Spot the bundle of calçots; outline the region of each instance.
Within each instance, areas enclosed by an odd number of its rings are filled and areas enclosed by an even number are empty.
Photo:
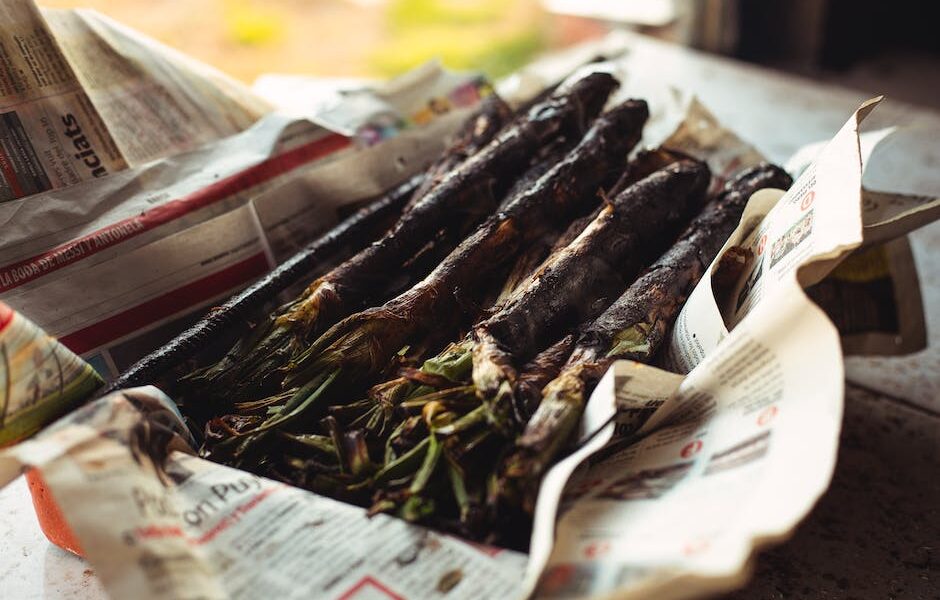
[[[589,394],[609,365],[618,358],[652,362],[682,304],[737,223],[750,194],[764,187],[787,188],[790,177],[773,165],[759,165],[736,176],[712,199],[707,198],[712,176],[704,163],[668,149],[642,151],[628,161],[649,115],[645,101],[631,99],[600,112],[618,83],[608,73],[596,72],[567,82],[516,116],[495,95],[485,100],[422,180],[398,219],[382,237],[312,282],[299,297],[258,324],[219,361],[183,379],[184,409],[204,417],[204,456],[322,493],[481,540],[524,547],[538,485],[547,468],[567,450]]]

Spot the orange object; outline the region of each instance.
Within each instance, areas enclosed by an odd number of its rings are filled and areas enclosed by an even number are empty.
[[[66,521],[59,506],[47,488],[40,472],[35,469],[28,469],[25,474],[26,479],[41,530],[50,542],[63,549],[79,556],[84,556],[81,547],[75,535]]]

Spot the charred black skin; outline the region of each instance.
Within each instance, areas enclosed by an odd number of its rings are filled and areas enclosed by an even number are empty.
[[[787,189],[793,182],[781,168],[768,164],[762,164],[747,170],[731,181],[722,190],[685,229],[673,246],[652,265],[606,310],[590,325],[583,330],[561,374],[544,388],[542,402],[500,468],[500,495],[494,501],[512,512],[520,506],[531,513],[541,476],[565,445],[579,419],[588,396],[603,374],[616,359],[627,359],[648,362],[654,357],[683,304],[738,223],[747,201],[755,191],[770,187]],[[640,343],[618,346],[618,337],[624,332],[635,333]]]
[[[640,150],[628,163],[622,174],[613,186],[607,188],[599,194],[605,198],[614,198],[625,189],[658,170],[684,159],[691,159],[688,155],[669,150],[660,148]],[[576,219],[570,223],[556,240],[552,249],[553,253],[562,250],[577,238],[581,233],[600,213],[604,206],[603,204],[596,207],[592,212]]]
[[[628,101],[601,116],[571,153],[538,180],[534,186],[510,202],[506,209],[492,217],[463,242],[449,257],[422,282],[381,306],[352,315],[326,332],[297,363],[301,371],[288,376],[287,385],[306,380],[311,373],[304,373],[305,361],[317,361],[320,353],[331,352],[342,365],[374,372],[401,346],[435,326],[448,315],[461,312],[460,299],[453,290],[470,290],[484,276],[513,258],[518,250],[551,230],[562,228],[581,207],[593,205],[594,192],[616,176],[628,153],[639,139],[649,111],[644,101]],[[363,355],[349,347],[349,336],[368,327],[369,333],[359,339],[360,346],[368,348],[368,364],[362,364]],[[342,347],[347,351],[337,352]]]
[[[497,94],[492,93],[481,101],[480,105],[471,116],[467,118],[442,155],[427,171],[427,175],[423,183],[415,192],[404,211],[409,210],[416,204],[432,189],[439,184],[462,162],[491,142],[500,130],[512,119],[512,109]]]
[[[778,166],[762,163],[745,171],[727,183],[717,197],[709,203],[680,236],[673,246],[664,254],[611,306],[580,336],[576,349],[569,360],[569,364],[596,364],[595,377],[599,377],[615,359],[626,359],[649,362],[658,350],[684,302],[739,222],[747,201],[756,191],[766,188],[788,189],[792,182],[790,176]],[[642,351],[612,352],[617,334],[632,326],[644,326],[648,348]]]
[[[705,164],[697,161],[683,160],[658,171],[631,186],[609,201],[597,217],[568,248],[536,273],[531,284],[513,298],[500,312],[474,327],[474,381],[483,396],[493,398],[504,380],[514,387],[517,376],[514,365],[526,360],[540,348],[546,347],[559,330],[576,326],[602,312],[607,305],[607,299],[616,297],[643,267],[648,247],[672,227],[676,227],[702,205],[710,179],[710,172]],[[488,361],[497,367],[492,370],[483,367]],[[492,377],[497,370],[502,373]]]
[[[696,161],[694,157],[679,151],[663,147],[656,148],[641,150],[632,158],[621,176],[613,186],[609,188],[606,194],[608,198],[615,198],[625,190],[639,181],[651,175],[657,171],[682,160]]]
[[[520,368],[514,391],[522,422],[526,421],[538,405],[543,387],[556,377],[564,366],[577,341],[576,335],[568,334],[557,342],[540,352],[527,363]],[[614,197],[630,186],[656,171],[669,165],[690,157],[686,154],[662,148],[640,150],[630,161],[619,179],[603,196]],[[598,206],[596,210],[571,222],[565,230],[556,238],[551,254],[560,252],[577,238],[581,233],[599,214],[604,206]],[[576,328],[580,331],[591,323]],[[495,310],[490,314],[495,314],[499,310]],[[524,285],[517,285],[521,290]]]
[[[580,69],[589,65],[602,63],[610,59],[615,55],[607,56],[599,54],[577,66],[577,67],[566,75],[553,83],[549,84],[528,100],[518,107],[519,112],[526,112],[533,106],[543,101],[551,95]]]
[[[539,180],[571,151],[579,139],[575,138],[572,144],[570,136],[558,139],[541,150],[539,156],[533,159],[532,164],[521,177],[516,180],[507,192],[496,212],[504,211],[512,201],[534,186]]]
[[[609,202],[590,226],[591,238],[582,238],[581,243],[559,263],[546,265],[537,276],[538,280],[510,305],[477,327],[478,331],[487,331],[501,342],[502,346],[517,356],[526,357],[550,341],[544,338],[557,332],[556,323],[581,323],[591,312],[590,304],[627,286],[624,280],[630,280],[643,266],[640,262],[644,246],[651,244],[666,230],[701,205],[710,175],[704,163],[685,161],[655,173],[626,190]]]
[[[496,208],[497,202],[541,147],[558,136],[583,131],[587,122],[600,112],[609,94],[618,84],[612,76],[602,73],[593,73],[560,89],[551,97],[503,129],[493,141],[461,163],[438,184],[426,193],[385,236],[311,285],[308,299],[284,319],[311,328],[310,312],[317,316],[312,320],[322,325],[351,312],[360,305],[361,298],[381,285],[385,278],[397,269],[439,230],[449,224],[464,227],[481,219]]]
[[[656,180],[659,186],[646,187],[640,184],[632,201],[640,203],[641,209],[627,210],[629,204],[618,205],[608,203],[581,238],[569,239],[569,245],[578,251],[561,251],[555,254],[545,267],[521,289],[520,296],[511,296],[506,305],[516,306],[515,299],[532,294],[533,290],[542,290],[536,297],[546,298],[557,291],[557,274],[571,274],[564,268],[580,263],[593,254],[589,250],[602,254],[609,251],[624,258],[624,262],[644,265],[646,252],[627,252],[624,248],[612,247],[608,242],[622,240],[623,232],[637,226],[660,230],[633,234],[624,245],[642,249],[650,239],[664,237],[663,231],[673,232],[669,221],[685,222],[690,214],[697,211],[704,199],[710,178],[707,168],[701,163],[685,161],[676,164],[671,174]],[[521,368],[514,386],[514,400],[521,405],[519,422],[523,424],[541,396],[541,389],[556,377],[570,354],[576,337],[568,335],[537,354]],[[478,519],[461,520],[462,533],[479,539],[498,531],[502,542],[512,541],[506,534],[517,530],[504,503],[494,515],[500,519],[500,528],[490,528],[484,521],[488,512],[480,504]],[[499,420],[488,420],[483,431],[497,448],[496,457],[513,437],[507,438]],[[653,225],[643,221],[633,222],[616,219],[626,214],[641,217],[658,217]],[[620,288],[609,297],[615,296],[627,285],[611,265],[605,265]],[[603,310],[603,299],[597,299],[592,307],[575,309],[596,314]],[[467,479],[469,487],[481,488],[480,480],[475,476]],[[589,295],[598,293],[596,289],[586,286],[579,293]],[[518,511],[522,518],[516,521],[516,526],[526,521],[525,513]],[[449,438],[449,443],[459,446],[459,438]],[[500,310],[492,319],[498,321],[503,314]],[[643,202],[649,202],[651,207],[643,211]],[[621,208],[623,212],[614,211],[614,206]],[[544,334],[550,336],[555,332],[551,330]],[[685,179],[686,186],[677,185]],[[561,237],[571,236],[570,231]]]

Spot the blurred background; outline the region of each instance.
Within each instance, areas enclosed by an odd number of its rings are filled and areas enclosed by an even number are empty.
[[[263,72],[352,77],[389,77],[437,56],[449,67],[481,69],[493,78],[511,72],[541,52],[597,37],[617,28],[636,30],[672,42],[856,88],[884,93],[901,100],[940,109],[940,36],[935,31],[940,18],[940,2],[915,0],[622,0],[40,0],[43,7],[91,7],[250,83]]]

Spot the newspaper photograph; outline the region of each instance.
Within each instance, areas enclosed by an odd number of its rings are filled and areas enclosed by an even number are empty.
[[[128,163],[118,148],[109,130],[57,44],[48,26],[31,0],[2,3],[0,17],[4,25],[0,38],[0,139],[3,145],[0,149],[0,203],[54,189],[60,189],[85,181],[93,180],[126,168]]]
[[[0,407],[0,448],[22,440],[37,432],[44,426],[84,402],[103,382],[93,368],[21,314],[0,301],[0,389],[4,390]]]

